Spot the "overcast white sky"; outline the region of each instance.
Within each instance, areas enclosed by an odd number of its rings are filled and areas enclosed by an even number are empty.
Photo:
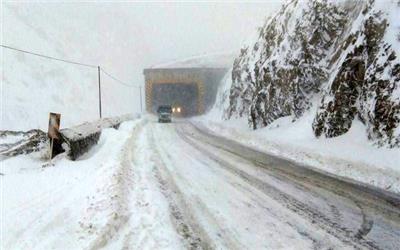
[[[45,34],[52,39],[65,42],[60,44],[61,49],[72,60],[82,60],[88,63],[103,65],[124,80],[141,84],[143,80],[142,73],[143,68],[172,60],[200,54],[239,50],[244,41],[248,40],[248,36],[254,33],[257,27],[262,25],[265,19],[280,7],[282,1],[273,0],[256,2],[233,2],[229,3],[215,2],[188,2],[172,3],[154,2],[150,3],[142,2],[87,2],[59,3],[41,2],[35,3],[7,2],[4,6],[3,11],[13,12],[39,32]],[[5,24],[3,42],[23,49],[46,53],[46,48],[36,44],[33,48],[28,39],[8,41],[6,32],[12,32],[14,24],[3,20]]]

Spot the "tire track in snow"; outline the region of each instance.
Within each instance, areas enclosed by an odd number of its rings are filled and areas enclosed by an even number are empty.
[[[256,166],[291,177],[291,178],[308,184],[317,190],[327,192],[333,194],[332,199],[336,201],[348,203],[349,206],[345,207],[341,206],[341,210],[352,210],[355,215],[358,212],[360,219],[357,227],[353,228],[352,223],[352,217],[347,216],[342,222],[351,228],[352,234],[362,238],[363,240],[375,242],[380,247],[387,249],[398,249],[400,244],[400,197],[395,194],[362,184],[347,180],[340,177],[304,166],[295,164],[289,160],[281,159],[258,151],[234,141],[216,135],[205,128],[205,132],[194,124],[188,123],[185,127],[190,127],[192,132],[188,132],[196,137],[196,141],[202,141],[206,144],[235,155],[251,162]],[[270,166],[267,162],[271,162]]]
[[[153,150],[150,145],[149,130],[149,121],[145,118],[147,124],[137,134],[131,151],[133,152],[130,163],[134,172],[132,195],[130,197],[129,207],[131,215],[129,221],[124,228],[119,234],[120,238],[111,245],[110,249],[183,249],[183,244],[179,235],[176,231],[172,222],[167,200],[163,195],[157,178],[155,174],[155,165],[153,157]]]
[[[108,245],[111,240],[119,233],[129,220],[130,215],[128,201],[129,203],[129,197],[132,191],[133,178],[132,161],[133,155],[134,153],[133,146],[135,139],[142,129],[144,125],[144,121],[139,121],[130,132],[130,136],[126,140],[120,152],[119,159],[114,171],[110,177],[109,182],[99,190],[105,197],[103,200],[97,201],[94,205],[95,207],[97,202],[106,202],[112,210],[106,215],[106,221],[104,226],[100,230],[96,232],[96,237],[91,241],[87,247],[87,249],[93,250],[102,248]],[[95,212],[94,216],[98,216],[98,212]]]
[[[186,247],[189,249],[215,249],[215,247],[205,231],[196,220],[191,211],[191,207],[185,200],[184,196],[175,183],[174,179],[162,159],[162,155],[160,147],[155,143],[154,132],[149,135],[151,147],[154,149],[154,154],[152,158],[156,164],[155,174],[159,181],[161,190],[162,190],[164,195],[169,202],[169,204],[172,220],[177,231],[182,237],[185,242]]]
[[[287,220],[283,219],[282,214],[275,216],[276,214],[256,200],[254,193],[242,187],[238,188],[237,183],[232,183],[229,176],[215,170],[215,168],[210,168],[208,164],[219,164],[214,161],[209,162],[205,162],[201,159],[207,157],[204,153],[194,149],[191,145],[179,138],[175,130],[171,131],[165,129],[162,131],[157,131],[153,133],[158,135],[158,141],[163,142],[174,141],[174,148],[166,144],[159,147],[161,152],[159,152],[164,162],[159,169],[166,169],[174,180],[172,182],[178,184],[183,189],[192,190],[187,193],[185,199],[190,205],[191,214],[197,216],[206,228],[210,238],[214,237],[213,240],[218,246],[212,248],[244,249],[254,245],[265,248],[270,248],[273,246],[280,248],[288,242],[284,240],[274,231],[278,230],[283,232],[287,240],[293,241],[293,237],[298,238],[301,242],[300,246],[308,245],[306,241],[312,243],[314,239],[309,238],[303,243],[302,239],[306,239],[309,234],[305,233],[307,230],[300,231],[292,230],[286,234],[281,227],[281,224],[289,224]],[[221,180],[221,194],[235,189],[239,196],[229,198],[223,195],[217,195],[212,201],[207,197],[200,195],[205,189],[207,184],[202,181],[195,183],[195,180],[191,180],[191,176],[186,176],[185,165],[201,167],[207,168],[203,170],[209,173],[211,178],[216,177]],[[219,209],[211,211],[209,207],[213,202],[224,203],[231,214],[235,210],[239,218],[221,216],[217,216],[220,212],[225,213]],[[259,229],[263,228],[267,232],[261,232],[244,227],[239,231],[237,227],[245,226],[240,222],[240,217],[252,220],[256,220],[255,224],[243,223],[250,227],[254,226]],[[250,208],[248,216],[238,210],[239,207],[246,209]],[[243,201],[251,199],[253,204],[246,203],[251,207],[241,205]],[[180,147],[179,156],[170,157]],[[173,135],[172,137],[164,138],[159,138],[162,134]],[[248,241],[252,245],[245,245],[242,236]],[[277,239],[261,237],[263,236],[273,236],[278,237]],[[197,174],[204,171],[198,168]],[[248,232],[252,232],[258,235],[247,234]],[[238,232],[245,233],[246,235],[237,234]],[[266,215],[262,210],[269,211]],[[265,220],[258,217],[262,215]],[[169,169],[170,167],[173,171],[173,174]],[[238,181],[243,182],[239,177]],[[183,206],[185,211],[188,208]],[[193,228],[200,228],[200,225]],[[265,197],[260,199],[265,200]]]
[[[340,226],[340,224],[304,203],[257,178],[256,178],[237,168],[228,162],[219,157],[215,150],[210,150],[198,145],[199,138],[195,138],[189,139],[190,135],[186,134],[183,132],[178,132],[178,135],[189,144],[215,161],[218,162],[221,167],[243,178],[248,183],[264,192],[269,196],[282,204],[290,210],[308,219],[312,223],[317,225],[322,229],[341,240],[343,242],[356,248],[380,249],[374,242],[362,238],[358,231],[354,232],[346,228]],[[201,142],[211,146],[215,146],[203,141]],[[320,241],[317,245],[318,246],[324,245]],[[310,238],[315,242],[315,239]],[[360,228],[359,231],[363,229]],[[308,235],[307,237],[312,237]]]

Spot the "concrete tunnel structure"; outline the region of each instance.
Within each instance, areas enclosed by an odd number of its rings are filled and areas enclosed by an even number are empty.
[[[221,54],[217,55],[196,57],[171,63],[155,66],[144,70],[145,82],[145,101],[147,113],[155,113],[159,105],[170,105],[174,107],[180,107],[182,111],[179,116],[188,117],[203,114],[211,108],[215,101],[217,91],[221,81],[233,63],[234,57],[232,54]]]

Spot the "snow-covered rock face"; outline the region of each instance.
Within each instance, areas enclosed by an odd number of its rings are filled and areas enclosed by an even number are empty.
[[[388,14],[370,4],[362,15],[363,20],[359,30],[349,35],[348,39],[352,45],[348,53],[344,53],[344,61],[340,64],[333,80],[324,96],[313,125],[316,135],[324,134],[329,137],[337,136],[347,132],[351,126],[352,121],[356,115],[367,126],[368,136],[381,144],[400,145],[400,135],[395,131],[400,121],[400,100],[398,95],[400,76],[399,51],[393,48],[393,44],[385,39],[385,33],[397,32],[395,28],[390,31],[389,27],[399,25],[399,23],[391,23],[387,18]],[[395,10],[400,11],[400,6],[392,6]],[[400,29],[396,27],[399,34]]]
[[[350,129],[353,119],[358,118],[366,125],[369,138],[381,145],[400,146],[400,82],[400,19],[396,13],[400,13],[400,3],[395,1],[294,1],[287,2],[274,17],[269,19],[259,31],[258,39],[252,44],[244,47],[235,62],[232,72],[232,84],[229,98],[230,106],[224,111],[227,118],[248,116],[249,124],[254,128],[263,127],[284,116],[292,116],[294,121],[313,105],[319,106],[312,126],[316,136],[334,137],[345,133]]]

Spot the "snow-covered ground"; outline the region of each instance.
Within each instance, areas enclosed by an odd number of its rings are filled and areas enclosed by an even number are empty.
[[[195,121],[206,127],[215,133],[276,156],[289,159],[301,164],[319,169],[339,176],[349,178],[364,183],[370,184],[389,191],[400,193],[400,148],[379,148],[373,145],[367,138],[364,131],[364,126],[360,121],[355,120],[349,132],[341,136],[333,138],[316,138],[311,127],[313,116],[312,110],[295,122],[292,122],[292,117],[284,117],[277,120],[267,127],[257,130],[253,130],[249,127],[246,119],[221,120],[221,113],[215,110],[206,115],[195,119]]]
[[[265,165],[260,167],[237,152],[212,144],[221,142],[217,137],[213,139],[197,131],[193,125],[183,120],[170,124],[159,124],[153,116],[145,116],[139,119],[123,123],[119,129],[104,129],[99,142],[92,150],[75,161],[70,161],[62,154],[53,159],[53,166],[46,165],[45,152],[7,158],[1,161],[1,248],[8,249],[184,249],[190,248],[215,249],[298,249],[363,247],[376,244],[394,250],[398,244],[400,223],[392,214],[398,211],[384,200],[369,199],[369,195],[327,180],[322,183],[309,181],[316,177],[311,175],[305,178],[274,170],[277,164],[284,168],[287,163],[278,159],[266,159]],[[363,233],[370,220],[374,226]],[[230,149],[235,145],[224,145]]]
[[[289,159],[299,164],[318,169],[335,175],[365,183],[400,194],[400,148],[378,147],[368,140],[364,125],[358,119],[354,120],[350,129],[346,134],[334,138],[316,137],[312,129],[312,124],[316,111],[316,100],[310,101],[315,104],[301,117],[294,121],[291,116],[283,117],[264,128],[252,130],[249,126],[246,118],[233,118],[229,120],[225,120],[225,112],[229,106],[229,95],[232,84],[231,71],[226,74],[219,87],[215,104],[208,114],[192,119],[197,123],[219,135],[279,157]]]
[[[162,220],[168,220],[166,209],[162,207],[163,203],[161,193],[156,188],[148,186],[157,183],[148,180],[152,176],[147,176],[146,167],[143,163],[148,156],[142,153],[143,147],[136,143],[143,121],[138,120],[123,123],[118,130],[112,129],[104,129],[99,142],[88,154],[76,161],[67,160],[63,154],[53,160],[54,166],[43,167],[46,162],[44,153],[37,153],[9,158],[1,162],[1,187],[2,191],[1,214],[1,249],[97,249],[106,245],[109,239],[113,237],[115,245],[109,249],[121,249],[125,246],[129,246],[135,249],[141,248],[143,244],[150,248],[154,245],[163,248],[170,246],[174,248],[179,245],[170,234],[174,232],[165,226],[157,226],[157,223],[168,224]],[[132,230],[128,238],[115,239],[115,235],[126,229]],[[155,237],[148,240],[146,232],[151,230]],[[137,163],[133,169],[133,162]]]
[[[96,68],[65,63],[19,52],[1,47],[0,52],[1,69],[0,73],[1,89],[1,115],[0,130],[12,130],[47,129],[49,112],[61,113],[61,127],[64,128],[95,120],[99,118],[98,101],[98,73]],[[27,3],[2,3],[1,32],[2,44],[37,53],[87,64],[97,64],[101,62],[99,55],[104,48],[101,44],[103,32],[88,31],[80,37],[85,41],[71,39],[75,36],[70,34],[80,26],[79,20],[64,22],[72,18],[66,14],[59,14],[44,11],[39,14],[32,14],[31,6]],[[139,95],[138,90],[117,83],[102,72],[101,76],[102,88],[102,109],[103,117],[110,117],[139,111]],[[83,44],[84,50],[81,45],[78,50],[75,44]],[[115,74],[113,68],[105,70],[111,70],[110,74]],[[40,26],[46,22],[46,27]],[[78,17],[81,12],[77,10]]]

